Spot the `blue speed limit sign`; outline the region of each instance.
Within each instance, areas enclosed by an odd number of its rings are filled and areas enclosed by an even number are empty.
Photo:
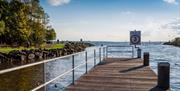
[[[140,45],[141,43],[141,31],[130,31],[130,44],[133,45]]]

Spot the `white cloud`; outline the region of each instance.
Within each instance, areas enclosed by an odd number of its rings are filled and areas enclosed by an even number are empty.
[[[142,19],[144,20],[139,20],[139,18],[136,18],[136,20],[132,21],[131,20],[126,22],[127,21],[121,21],[117,19],[117,20],[107,24],[108,23],[97,23],[97,21],[91,21],[85,20],[73,22],[68,24],[65,23],[62,27],[62,25],[58,26],[60,30],[59,34],[57,34],[62,36],[59,36],[63,38],[63,40],[69,39],[67,40],[78,40],[81,38],[82,38],[86,40],[94,40],[94,41],[98,40],[117,41],[129,41],[129,31],[136,29],[142,31],[142,41],[150,41],[148,40],[155,41],[166,41],[175,37],[178,36],[179,33],[177,29],[179,25],[178,20],[176,20],[172,21],[172,19],[168,20],[163,20],[165,19],[160,20],[156,18],[150,17],[146,17]]]
[[[57,6],[67,4],[72,0],[48,0],[49,4],[54,5],[52,6]]]
[[[176,22],[176,20],[174,21],[172,26],[170,26],[169,23],[173,23],[168,21],[172,20],[171,18],[170,20],[168,19],[166,20],[162,19],[163,20],[155,18],[151,17],[147,17],[142,19],[144,20],[142,21],[138,20],[138,17],[136,21],[132,21],[131,23],[126,23],[126,27],[127,27],[126,30],[131,29],[129,30],[133,30],[133,28],[139,30],[143,31],[142,32],[142,41],[149,41],[147,40],[156,41],[166,41],[170,39],[173,39],[174,37],[179,35],[180,33],[180,32],[177,31],[180,31],[180,30],[176,30],[174,29],[179,29],[179,24],[177,24],[178,20]],[[124,26],[125,26],[125,25],[121,25]],[[168,24],[167,26],[166,24],[167,24]],[[166,26],[165,28],[165,24]]]
[[[177,6],[178,2],[175,0],[162,0],[165,2],[171,4],[176,4]]]
[[[179,34],[180,34],[180,19],[176,19],[178,20],[175,20],[163,25],[162,27],[163,29],[167,29],[173,31],[174,31]]]

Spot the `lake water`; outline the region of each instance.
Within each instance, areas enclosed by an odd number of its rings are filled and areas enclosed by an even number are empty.
[[[48,81],[61,74],[70,69],[71,69],[72,65],[72,57],[68,57],[66,58],[65,58],[49,62],[48,63],[35,66],[20,70],[11,72],[1,75],[0,76],[0,91],[28,91],[34,88],[43,83]],[[162,45],[162,43],[160,42],[154,42],[152,43],[144,43],[143,42],[141,46],[139,46],[142,50],[142,52],[149,52],[150,54],[150,64],[152,68],[156,73],[157,71],[157,63],[160,62],[168,62],[171,64],[170,77],[171,77],[170,84],[173,91],[180,91],[180,71],[179,73],[180,67],[180,47],[176,47],[167,45]],[[46,87],[47,91],[56,91],[56,89],[60,89],[62,90],[72,82],[72,73],[69,73],[69,74],[62,77],[54,81],[48,85]],[[88,62],[88,67],[89,71],[93,66],[94,64],[93,53],[95,51],[91,50],[94,48],[89,48],[87,49],[88,53],[88,58],[89,64]],[[102,44],[107,45],[129,45],[129,43],[125,42],[91,42],[94,44],[98,46]],[[85,55],[86,54],[82,53],[78,55],[75,55],[75,66],[85,62]],[[85,73],[85,65],[82,66],[75,70],[75,79],[78,79],[81,75]],[[118,53],[112,55],[115,56],[131,57],[131,54],[127,54],[123,53],[120,54]],[[99,52],[97,48],[96,54],[96,58],[97,64],[99,61]],[[3,64],[2,65],[1,63],[0,68],[3,69]],[[46,88],[43,88],[38,91],[42,91]],[[55,85],[57,86],[55,89]],[[8,68],[6,67],[4,67],[4,68]]]
[[[173,91],[180,91],[180,47],[178,47],[167,45],[163,45],[163,43],[161,42],[151,42],[153,43],[145,42],[147,43],[143,43],[141,44],[143,45],[139,46],[142,50],[142,52],[149,52],[150,54],[150,65],[153,70],[157,73],[157,63],[160,62],[169,62],[170,64],[170,84]],[[130,43],[123,42],[125,43],[120,42],[122,43],[112,42],[94,42],[94,44],[98,45],[102,44],[107,45],[127,45]]]

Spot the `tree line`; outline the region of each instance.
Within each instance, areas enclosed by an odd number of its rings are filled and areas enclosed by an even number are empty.
[[[32,46],[36,45],[40,45],[46,41],[55,39],[56,38],[56,34],[54,29],[49,24],[49,17],[48,15],[40,5],[39,0],[0,0],[0,44],[15,45],[22,46],[27,45],[27,44]]]
[[[163,43],[166,45],[170,45],[179,46],[180,48],[180,37],[177,37],[172,40],[168,42]]]

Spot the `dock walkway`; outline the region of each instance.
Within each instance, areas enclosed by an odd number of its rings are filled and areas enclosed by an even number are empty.
[[[156,87],[157,83],[157,76],[150,67],[151,66],[143,66],[143,60],[141,59],[115,58],[107,58],[107,59],[102,62],[102,63],[98,65],[94,68],[90,70],[87,74],[85,74],[75,81],[75,84],[73,85],[68,86],[65,90],[68,91],[150,91],[163,91],[165,90],[161,90]]]

